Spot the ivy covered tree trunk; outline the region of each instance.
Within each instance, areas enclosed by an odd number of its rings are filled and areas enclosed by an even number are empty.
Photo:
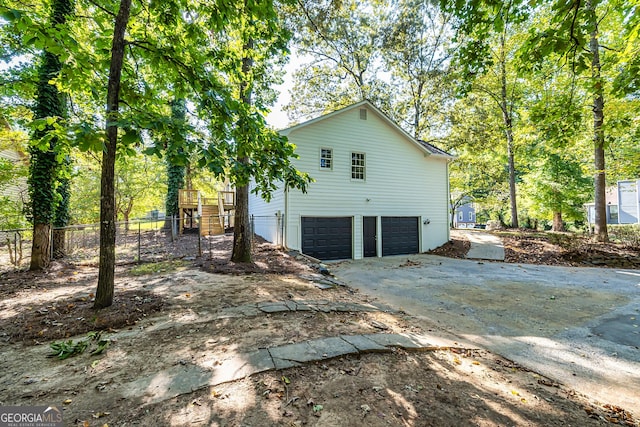
[[[171,228],[171,218],[179,216],[179,190],[183,188],[185,184],[185,173],[186,169],[185,164],[185,155],[183,147],[185,143],[186,138],[184,134],[175,133],[171,136],[172,140],[167,142],[168,149],[167,158],[167,194],[165,202],[166,215],[165,224],[165,228]],[[174,121],[184,121],[186,117],[186,107],[184,99],[176,99],[171,103],[172,117]]]
[[[249,183],[246,182],[236,186],[236,202],[234,222],[234,240],[231,260],[235,262],[251,263],[252,259],[252,233],[249,218],[249,208],[248,204],[249,188]],[[249,161],[244,145],[249,143],[245,141],[249,137],[247,129],[241,135],[238,142],[238,162],[245,166]],[[241,101],[248,106],[251,104],[251,86],[245,81],[241,86]],[[242,61],[242,75],[247,79],[253,65],[252,59],[248,57],[244,57]],[[243,48],[245,52],[253,49],[253,40],[249,39]],[[239,132],[243,132],[242,120],[239,124]]]
[[[112,305],[114,289],[115,251],[116,230],[115,225],[115,191],[114,182],[116,153],[118,133],[119,100],[125,43],[125,32],[129,19],[131,4],[131,0],[121,0],[119,9],[115,22],[111,53],[111,59],[107,92],[106,127],[106,142],[103,153],[102,164],[100,209],[100,260],[98,282],[94,304],[94,308],[100,309]]]
[[[68,226],[70,217],[69,214],[70,190],[70,179],[68,175],[70,172],[70,160],[66,159],[61,165],[61,169],[58,174],[60,176],[57,189],[58,199],[55,207],[53,225],[54,227],[52,235],[53,239],[52,246],[52,255],[54,259],[60,259],[66,257],[66,231],[64,227]]]
[[[48,143],[43,146],[37,143],[53,129],[48,127],[37,131],[33,134],[34,143],[30,148],[30,165],[28,181],[30,200],[30,212],[33,223],[33,238],[31,255],[30,270],[40,270],[47,267],[51,259],[50,246],[51,223],[54,217],[56,177],[57,170],[56,151],[56,139],[52,138]],[[65,113],[64,103],[56,86],[48,83],[58,76],[62,68],[62,64],[58,56],[45,49],[38,73],[39,78],[37,88],[36,100],[34,108],[34,119],[41,119],[49,117],[58,118],[64,117]],[[72,10],[72,3],[68,0],[53,0],[50,22],[51,26],[63,26]]]

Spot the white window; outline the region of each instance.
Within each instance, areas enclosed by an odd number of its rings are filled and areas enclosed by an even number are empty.
[[[460,222],[464,221],[464,213],[461,211],[459,211],[458,214],[458,221]]]
[[[354,180],[365,180],[365,154],[361,153],[351,152],[351,178]]]
[[[610,217],[610,223],[618,223],[619,220],[618,207],[617,205],[608,205]]]
[[[474,221],[473,217],[473,213],[471,210],[468,214],[469,220],[469,222],[473,222]]]
[[[321,148],[320,159],[320,168],[323,169],[327,169],[331,170],[333,165],[333,161],[332,149],[328,148]]]

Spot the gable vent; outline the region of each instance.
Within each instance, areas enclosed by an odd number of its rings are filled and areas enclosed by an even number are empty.
[[[367,120],[367,109],[363,108],[361,108],[360,111],[360,119],[363,120]]]

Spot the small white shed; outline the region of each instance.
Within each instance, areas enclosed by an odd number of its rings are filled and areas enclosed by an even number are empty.
[[[295,147],[299,158],[292,161],[298,170],[309,173],[315,181],[310,184],[306,195],[297,190],[278,188],[269,204],[254,194],[250,195],[249,210],[254,219],[255,232],[268,240],[323,260],[344,259],[417,253],[436,248],[449,240],[448,203],[448,164],[452,156],[428,143],[414,139],[367,100],[281,131]]]

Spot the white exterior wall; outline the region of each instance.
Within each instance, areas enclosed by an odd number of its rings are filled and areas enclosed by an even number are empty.
[[[27,182],[26,178],[20,178],[1,188],[0,189],[0,196],[4,196],[9,197],[9,199],[15,202],[19,202],[27,197]],[[0,158],[5,159],[14,163],[24,161],[24,158],[16,151],[8,149],[9,150],[0,150]]]
[[[302,216],[353,216],[353,256],[357,259],[362,258],[362,216],[416,216],[420,218],[420,251],[424,252],[444,244],[449,238],[448,213],[448,182],[447,159],[428,155],[404,135],[379,117],[373,109],[368,108],[367,120],[360,119],[360,108],[354,108],[290,131],[287,135],[290,141],[297,146],[296,153],[301,157],[292,161],[299,170],[309,173],[317,181],[310,184],[307,194],[292,190],[287,194],[285,243],[289,248],[301,250],[300,224]],[[365,153],[366,173],[364,181],[351,180],[351,152]],[[320,169],[320,148],[331,148],[333,152],[333,170]],[[378,242],[378,254],[381,255],[381,238]],[[381,236],[379,217],[377,236]]]
[[[281,187],[272,194],[272,198],[269,204],[258,195],[251,193],[249,195],[249,212],[254,218],[254,232],[268,241],[274,243],[281,243],[283,239],[282,234],[283,230],[282,223],[285,210],[284,199],[284,191]],[[252,182],[251,188],[255,188]]]

